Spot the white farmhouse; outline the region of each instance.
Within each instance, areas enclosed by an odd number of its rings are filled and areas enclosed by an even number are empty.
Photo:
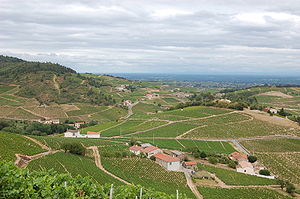
[[[72,138],[76,137],[80,137],[80,131],[78,130],[72,130],[68,129],[64,134],[64,137],[74,137]]]
[[[246,161],[239,161],[237,166],[236,168],[237,172],[244,173],[252,175],[255,175],[254,167],[253,166],[250,162]]]
[[[181,168],[180,159],[176,157],[173,157],[169,155],[162,153],[158,153],[153,156],[157,159],[155,161],[160,165],[166,169],[170,171],[181,171]]]
[[[86,135],[87,138],[100,138],[100,133],[98,132],[94,132],[88,131]]]

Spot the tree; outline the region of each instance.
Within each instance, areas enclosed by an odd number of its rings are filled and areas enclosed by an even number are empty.
[[[235,161],[231,160],[228,162],[228,166],[231,168],[236,169],[236,167],[237,163]]]
[[[208,159],[209,163],[213,164],[217,164],[218,163],[218,159],[214,157],[209,157]]]
[[[286,192],[291,194],[295,193],[295,189],[296,189],[294,185],[293,184],[288,182],[287,184],[286,182]]]
[[[86,151],[84,147],[79,143],[65,143],[62,145],[62,149],[66,152],[67,152],[78,155],[82,155],[84,156]]]
[[[261,175],[270,176],[270,171],[266,169],[263,169],[259,171],[260,176]]]
[[[257,161],[257,157],[255,156],[249,155],[248,158],[249,162],[252,163],[256,162]]]
[[[283,190],[283,189],[286,185],[285,181],[279,179],[278,182],[278,183],[280,186],[282,190]]]
[[[206,159],[207,155],[203,150],[201,153],[200,151],[200,158],[204,159],[205,157]]]

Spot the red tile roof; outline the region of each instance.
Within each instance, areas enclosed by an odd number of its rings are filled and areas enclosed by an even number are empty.
[[[191,165],[196,165],[198,163],[194,161],[190,161],[183,163],[186,165],[193,166]]]
[[[231,157],[237,160],[240,159],[247,159],[247,155],[242,153],[234,152],[230,154],[230,158]]]
[[[97,132],[94,132],[88,131],[87,134],[90,135],[97,135],[101,133]]]
[[[159,148],[154,146],[150,146],[145,148],[142,150],[142,152],[147,153],[148,153],[155,150],[159,149]]]
[[[180,159],[176,157],[173,157],[169,155],[162,153],[158,153],[153,156],[157,159],[158,159],[162,160],[166,162],[175,162],[180,161]]]
[[[132,146],[128,149],[135,151],[140,151],[144,148],[143,147],[135,145],[133,146]]]
[[[85,122],[77,122],[74,124],[85,124]]]

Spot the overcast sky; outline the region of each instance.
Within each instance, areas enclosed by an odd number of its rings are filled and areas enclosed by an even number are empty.
[[[250,74],[300,74],[300,0],[114,0],[47,0],[0,0],[0,54],[15,56],[28,60],[56,62],[70,67],[80,72],[108,73],[117,72],[145,73],[150,72],[160,73],[227,74],[245,73]]]

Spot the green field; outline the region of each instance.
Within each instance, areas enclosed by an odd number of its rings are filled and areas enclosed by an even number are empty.
[[[139,103],[132,108],[134,109],[132,109],[134,114],[139,115],[149,113],[156,113],[154,112],[158,111],[162,109],[158,106],[153,104],[149,104],[141,103],[141,102]]]
[[[144,137],[175,137],[180,135],[187,131],[196,127],[197,125],[185,123],[174,123],[166,126],[143,133],[135,135],[133,136]]]
[[[188,140],[178,139],[180,140],[172,139],[138,139],[141,141],[145,143],[150,143],[159,147],[160,148],[185,151],[190,151],[190,149],[196,148],[207,153],[212,153],[229,154],[235,151],[235,150],[229,143],[225,142],[203,141],[192,140]]]
[[[17,153],[27,155],[32,155],[40,153],[45,151],[39,146],[33,142],[25,138],[18,134],[9,133],[3,132],[0,131],[0,149],[1,147],[0,154],[0,159],[6,161],[15,161],[16,158],[15,154]]]
[[[98,168],[97,168],[93,159],[88,157],[85,157],[77,155],[69,154],[71,153],[57,152],[59,153],[52,154],[30,162],[28,166],[28,170],[48,170],[52,169],[60,173],[68,173],[74,176],[80,175],[84,177],[87,176],[91,178],[96,182],[100,184],[107,184],[122,185],[123,183],[110,176],[102,171]]]
[[[272,185],[277,184],[277,181],[276,180],[264,178],[246,174],[235,172],[237,171],[219,168],[212,166],[202,164],[198,164],[198,168],[204,170],[205,170],[211,173],[215,173],[218,178],[222,180],[225,184],[230,185]]]
[[[96,113],[92,115],[91,119],[101,121],[114,121],[119,119],[127,114],[127,110],[124,109],[119,107],[112,107],[112,108],[99,112]]]
[[[100,146],[115,145],[119,145],[120,143],[118,142],[101,139],[95,139],[77,138],[67,138],[63,137],[45,136],[31,136],[49,147],[53,149],[61,149],[62,144],[65,143],[80,143],[87,147],[90,146]]]
[[[76,116],[90,114],[105,110],[108,107],[100,106],[94,106],[86,104],[76,104],[76,106],[80,109],[78,110],[69,111],[67,112],[68,116]]]
[[[112,127],[117,125],[121,123],[123,121],[120,121],[116,122],[108,122],[102,123],[92,126],[80,129],[80,131],[83,135],[84,134],[89,131],[96,132],[100,132],[104,130]]]
[[[199,192],[204,196],[204,199],[292,199],[292,197],[282,195],[276,191],[270,189],[262,188],[240,188],[226,189],[222,188],[202,187],[198,187]]]

